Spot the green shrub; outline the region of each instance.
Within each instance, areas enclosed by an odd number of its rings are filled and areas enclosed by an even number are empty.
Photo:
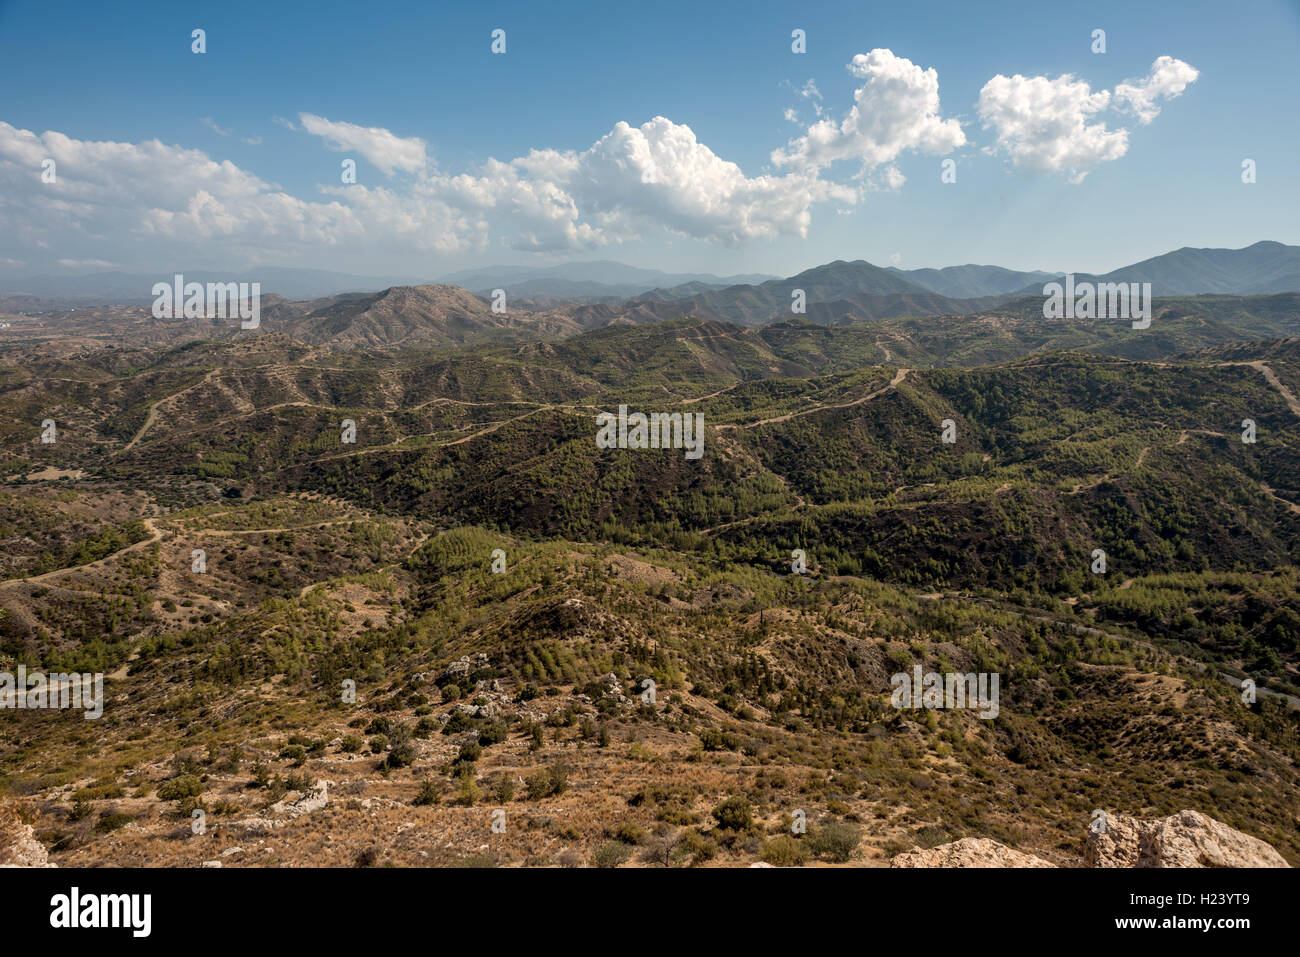
[[[628,860],[632,854],[632,850],[627,844],[617,841],[609,841],[594,849],[591,856],[591,863],[594,868],[616,868]]]
[[[809,849],[818,856],[825,857],[837,862],[845,862],[849,860],[860,843],[861,835],[858,827],[844,822],[830,822],[811,831],[807,838]]]
[[[779,867],[801,866],[807,862],[809,855],[808,850],[798,841],[789,835],[780,835],[763,842],[760,848],[759,855],[761,860],[774,866]]]
[[[504,774],[497,780],[495,791],[497,800],[502,803],[506,803],[512,800],[516,791],[516,780],[512,774]]]
[[[410,740],[394,743],[384,759],[385,766],[389,768],[400,768],[409,766],[414,763],[417,756],[416,748]]]
[[[434,781],[430,779],[426,779],[421,785],[420,789],[412,803],[417,806],[424,806],[436,804],[440,801],[439,789]]]
[[[748,829],[752,824],[752,811],[750,805],[743,797],[733,796],[725,800],[712,810],[712,815],[720,827],[727,830],[739,831]]]
[[[179,800],[189,797],[196,797],[203,793],[204,786],[197,776],[190,774],[182,774],[165,781],[159,786],[156,793],[158,798],[162,800]]]
[[[554,764],[546,768],[538,769],[528,776],[525,782],[529,799],[535,800],[563,793],[567,788],[567,772],[560,764]]]
[[[465,806],[471,806],[480,799],[481,792],[472,774],[465,774],[460,777],[456,803]]]
[[[96,830],[105,833],[107,833],[117,829],[134,820],[130,815],[122,813],[105,813],[100,818],[96,824]]]
[[[613,835],[615,839],[624,844],[631,845],[639,845],[645,842],[647,836],[644,829],[632,822],[626,821],[621,823]]]
[[[477,742],[467,741],[462,744],[459,750],[456,762],[462,764],[471,764],[477,761],[482,755],[482,748]]]

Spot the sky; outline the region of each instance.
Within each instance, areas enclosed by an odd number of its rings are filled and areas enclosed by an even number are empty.
[[[911,268],[986,262],[1012,268],[1100,272],[1184,246],[1241,247],[1263,239],[1300,244],[1300,0],[1044,3],[583,3],[119,2],[0,1],[0,276],[301,266],[365,275],[428,277],[493,264],[539,265],[605,259],[674,272],[791,274],[838,258]],[[504,52],[493,52],[495,30],[504,30]]]

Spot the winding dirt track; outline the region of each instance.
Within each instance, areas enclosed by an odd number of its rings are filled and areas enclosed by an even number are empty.
[[[820,403],[803,410],[740,425],[734,424],[717,425],[717,430],[749,429],[769,424],[782,422],[821,411],[848,408],[866,403],[895,388],[904,381],[912,370],[907,368],[899,368],[894,377],[884,386],[868,394],[847,402],[837,403]]]
[[[0,588],[15,584],[44,582],[69,572],[94,568],[116,559],[127,553],[139,550],[161,540],[163,532],[155,523],[153,518],[142,518],[142,525],[150,533],[150,537],[128,545],[102,558],[89,563],[52,570],[32,577],[6,580],[0,583]]]
[[[1245,362],[1226,362],[1219,365],[1224,366],[1247,366],[1253,368],[1262,373],[1268,383],[1277,391],[1293,414],[1300,418],[1300,401],[1280,380],[1272,369],[1262,359]]]

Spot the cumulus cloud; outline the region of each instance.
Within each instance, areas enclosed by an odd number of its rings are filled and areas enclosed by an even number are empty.
[[[68,259],[89,259],[132,243],[177,255],[178,249],[243,258],[276,257],[359,243],[382,250],[448,252],[485,248],[493,237],[524,250],[578,250],[630,240],[660,230],[705,241],[733,244],[780,235],[806,236],[814,204],[830,200],[854,203],[854,191],[819,180],[815,171],[751,177],[700,142],[691,128],[659,116],[638,127],[622,122],[584,151],[535,150],[509,161],[493,160],[454,176],[427,165],[423,142],[301,113],[302,129],[384,161],[376,164],[415,173],[394,186],[327,184],[315,199],[299,198],[228,161],[216,161],[202,151],[150,141],[139,143],[80,141],[54,131],[37,134],[0,121],[0,251],[47,247]],[[41,162],[56,159],[57,182],[41,183]]]
[[[217,240],[235,248],[265,248],[271,244],[299,243],[314,246],[331,243],[357,231],[356,215],[343,204],[305,202],[276,189],[228,161],[217,162],[199,150],[166,145],[157,140],[138,143],[76,140],[54,130],[39,134],[0,121],[0,219],[0,235],[24,248],[52,248],[68,260],[102,258],[93,254],[151,240],[202,247]],[[56,182],[41,182],[42,161],[47,158],[55,160]]]
[[[821,170],[840,160],[858,161],[866,172],[892,163],[906,150],[943,155],[967,143],[959,121],[940,117],[938,74],[933,68],[924,69],[887,49],[874,49],[868,54],[857,54],[847,69],[864,83],[854,93],[854,104],[840,122],[825,117],[809,127],[804,135],[791,140],[786,147],[773,152],[771,158],[775,166],[804,170]],[[897,181],[900,174],[895,170],[889,179]]]
[[[299,114],[299,121],[307,132],[321,137],[332,150],[358,153],[390,177],[397,170],[414,173],[422,171],[427,164],[426,145],[421,138],[400,138],[387,129],[376,127],[365,127],[345,122],[336,122],[305,112]]]
[[[1136,80],[1129,80],[1116,86],[1114,96],[1115,102],[1134,114],[1142,124],[1149,124],[1161,111],[1156,101],[1163,99],[1172,99],[1182,94],[1187,87],[1198,79],[1200,72],[1184,61],[1168,56],[1161,56],[1154,61],[1147,77]]]
[[[1091,118],[1109,106],[1111,95],[1108,91],[1092,92],[1089,84],[1068,74],[1052,80],[1042,76],[1028,77],[1017,74],[1011,77],[998,75],[989,80],[980,92],[977,109],[985,128],[992,128],[996,135],[995,149],[1009,155],[1014,165],[1036,172],[1065,171],[1073,182],[1081,182],[1091,167],[1123,156],[1128,149],[1128,132],[1122,129],[1109,131],[1104,122],[1090,122]]]
[[[810,205],[830,198],[853,203],[853,191],[819,180],[815,174],[802,172],[779,176],[746,177],[737,164],[720,158],[698,140],[690,127],[657,116],[638,128],[622,122],[579,157],[570,184],[579,205],[594,215],[598,222],[632,228],[655,222],[676,233],[733,244],[782,234],[806,236],[811,216]]]
[[[736,163],[722,159],[699,141],[691,128],[660,116],[636,127],[622,121],[584,152],[537,150],[509,162],[491,160],[475,173],[433,177],[428,184],[432,192],[453,207],[507,220],[515,230],[508,244],[519,249],[542,251],[586,248],[629,240],[659,229],[691,238],[733,245],[760,238],[807,234],[813,204],[827,200],[856,201],[852,190],[821,181],[815,174],[747,177]]]
[[[1067,74],[1054,78],[996,75],[981,89],[977,109],[984,128],[994,130],[996,141],[989,151],[1006,154],[1015,166],[1039,173],[1064,172],[1073,183],[1081,182],[1094,167],[1125,155],[1130,141],[1127,128],[1110,129],[1098,115],[1111,108],[1134,114],[1144,125],[1160,113],[1155,101],[1177,96],[1200,75],[1189,64],[1164,55],[1156,60],[1148,77],[1119,84],[1114,91],[1093,91],[1088,82]]]

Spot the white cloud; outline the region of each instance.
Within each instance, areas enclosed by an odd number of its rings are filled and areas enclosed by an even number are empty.
[[[1109,129],[1099,115],[1108,108],[1130,112],[1146,125],[1160,112],[1155,100],[1177,96],[1199,75],[1197,71],[1182,61],[1164,55],[1156,60],[1147,78],[1118,85],[1114,91],[1093,91],[1088,83],[1069,74],[1054,78],[994,75],[981,90],[977,110],[984,127],[995,131],[996,144],[987,151],[1007,154],[1015,166],[1039,173],[1064,172],[1073,183],[1081,182],[1092,168],[1126,155],[1130,134],[1125,128]]]
[[[868,54],[857,54],[848,68],[853,75],[865,81],[854,93],[854,104],[841,122],[823,118],[808,128],[806,133],[771,154],[775,166],[806,170],[821,170],[840,160],[858,160],[866,172],[894,162],[904,150],[944,155],[967,142],[958,120],[941,118],[937,71],[923,68],[885,49],[874,49]]]
[[[853,191],[819,180],[815,173],[746,177],[737,164],[722,159],[698,141],[691,127],[657,117],[637,128],[622,122],[579,157],[569,183],[579,206],[607,228],[635,229],[655,223],[680,234],[732,244],[781,235],[806,236],[813,203],[830,199],[854,202]]]
[[[1198,79],[1200,72],[1184,61],[1168,56],[1161,56],[1154,61],[1147,77],[1139,80],[1129,80],[1116,86],[1114,96],[1116,104],[1125,104],[1124,108],[1133,113],[1143,125],[1148,124],[1160,113],[1160,107],[1155,104],[1157,100],[1174,98],[1182,94],[1187,87]]]
[[[137,144],[106,141],[80,141],[54,131],[37,134],[0,122],[0,225],[0,242],[14,242],[18,248],[50,248],[69,260],[98,259],[129,244],[205,249],[215,242],[236,250],[282,248],[285,244],[322,245],[357,233],[359,225],[353,212],[341,204],[305,202],[276,189],[228,161],[217,162],[201,151],[166,145],[155,139]],[[57,179],[52,183],[41,182],[41,162],[48,157],[56,161]]]
[[[690,127],[658,117],[637,128],[622,122],[585,151],[536,150],[508,161],[492,160],[456,176],[425,166],[423,142],[415,152],[392,144],[412,144],[385,131],[323,124],[358,148],[384,149],[390,167],[417,171],[396,187],[326,184],[317,199],[302,199],[227,161],[216,161],[202,151],[150,141],[139,143],[80,141],[54,131],[38,134],[0,122],[0,254],[43,248],[67,259],[95,260],[107,251],[126,262],[129,247],[138,260],[208,259],[294,261],[329,247],[410,253],[484,249],[494,236],[516,248],[539,251],[584,249],[628,240],[659,231],[727,245],[782,235],[806,236],[813,204],[829,200],[854,203],[854,191],[819,180],[815,171],[751,177],[698,141]],[[48,156],[57,160],[57,183],[41,183],[41,161]],[[304,113],[303,128],[327,129]]]
[[[813,203],[833,199],[853,203],[853,191],[819,180],[815,174],[747,177],[737,164],[718,157],[685,125],[658,116],[637,128],[623,121],[584,152],[537,150],[509,162],[489,160],[478,172],[430,179],[429,186],[441,200],[456,208],[509,221],[515,233],[507,242],[516,248],[538,251],[586,248],[638,238],[648,231],[663,230],[690,238],[733,245],[760,238],[807,234]]]
[[[207,127],[221,136],[228,137],[232,135],[233,130],[220,127],[211,117],[203,117],[200,122]],[[258,145],[262,143],[262,138],[258,136],[251,137],[240,137],[241,141],[250,145]],[[292,128],[292,124],[286,124]]]
[[[422,171],[427,165],[426,145],[421,138],[400,138],[387,129],[376,127],[364,127],[345,122],[336,122],[305,112],[298,115],[305,131],[323,138],[331,149],[348,152],[357,152],[390,177],[397,170],[415,173]]]
[[[1091,118],[1109,106],[1111,95],[1108,91],[1092,92],[1088,83],[1067,74],[1050,81],[1047,77],[1027,77],[1017,74],[1012,77],[998,75],[989,80],[981,90],[978,103],[978,112],[985,128],[992,128],[996,135],[995,150],[1009,154],[1014,165],[1036,172],[1066,172],[1072,182],[1081,182],[1091,168],[1103,162],[1120,158],[1128,149],[1128,130],[1107,130],[1105,122],[1089,122]]]
[[[112,269],[116,264],[107,261],[96,259],[76,259],[60,258],[57,263],[62,267],[77,269],[95,268],[100,269]]]

